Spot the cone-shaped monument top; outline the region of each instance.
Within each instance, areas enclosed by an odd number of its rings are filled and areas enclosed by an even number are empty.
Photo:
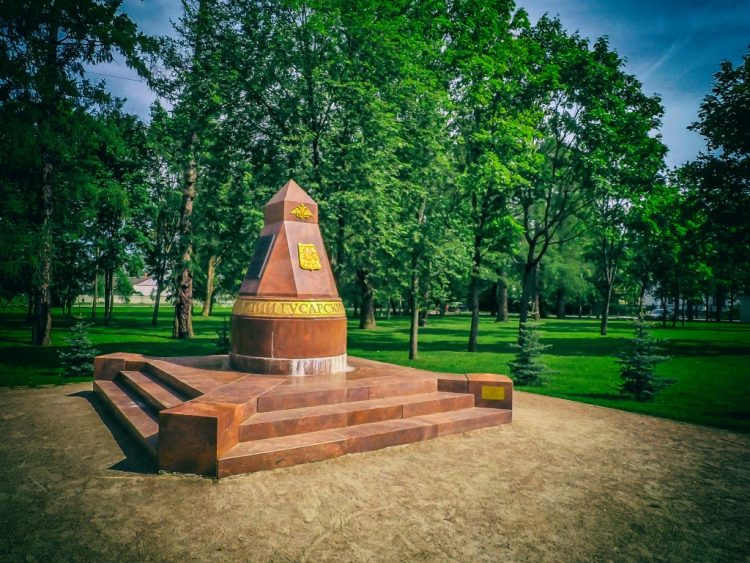
[[[239,296],[295,298],[338,298],[338,293],[318,224],[318,205],[297,183],[290,179],[268,202],[264,208],[265,224],[257,242],[252,260],[240,289]]]
[[[318,224],[318,205],[294,180],[290,179],[267,203],[264,207],[264,216],[266,225],[279,221],[297,221],[307,223]]]

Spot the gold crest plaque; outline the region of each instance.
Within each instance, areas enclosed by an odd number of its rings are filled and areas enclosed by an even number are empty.
[[[321,270],[321,265],[320,258],[314,244],[298,243],[299,267],[306,270]]]
[[[487,400],[497,400],[501,401],[505,399],[505,391],[504,387],[500,386],[489,386],[483,385],[481,388],[481,395],[482,399]]]
[[[313,214],[304,204],[299,204],[289,212],[298,218],[298,219],[303,220],[309,219]]]

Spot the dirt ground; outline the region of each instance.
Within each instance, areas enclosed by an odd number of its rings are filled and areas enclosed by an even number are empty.
[[[15,561],[81,560],[86,561],[287,561],[475,561],[490,560],[605,561],[750,561],[750,437],[524,393],[517,393],[513,424],[327,461],[215,481],[191,476],[155,474],[153,468],[92,396],[90,383],[40,389],[0,389],[0,559]]]

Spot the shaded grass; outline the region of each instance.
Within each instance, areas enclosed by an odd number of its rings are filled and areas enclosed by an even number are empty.
[[[695,322],[680,328],[655,328],[654,335],[665,340],[663,350],[671,359],[657,367],[658,374],[675,380],[675,384],[661,391],[651,403],[638,403],[619,394],[620,377],[616,360],[631,336],[632,330],[627,321],[613,320],[607,337],[598,336],[599,322],[592,319],[550,320],[541,322],[542,343],[552,345],[543,356],[543,362],[554,371],[545,387],[523,389],[536,393],[678,420],[750,432],[750,325]],[[495,323],[488,317],[481,317],[479,352],[470,355],[466,350],[470,318],[465,315],[442,318],[430,318],[428,326],[420,330],[420,359],[414,362],[408,360],[408,319],[400,318],[379,321],[377,329],[365,331],[357,329],[354,320],[349,324],[349,354],[428,370],[459,373],[476,372],[507,373],[517,332],[517,322]],[[99,353],[125,351],[157,356],[203,355],[217,353],[217,333],[230,313],[230,308],[218,308],[210,318],[195,317],[194,324],[196,339],[180,341],[171,338],[172,309],[163,308],[158,327],[150,327],[151,310],[145,307],[120,307],[109,327],[102,326],[100,317],[89,333]],[[58,354],[73,320],[55,319],[52,346],[41,348],[28,346],[29,329],[20,310],[0,313],[0,386],[59,384],[87,380],[61,378]]]

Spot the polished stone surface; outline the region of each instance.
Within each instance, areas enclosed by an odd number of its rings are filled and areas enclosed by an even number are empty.
[[[350,357],[350,371],[304,377],[274,376],[243,373],[227,369],[228,359],[224,356],[171,359],[113,354],[97,358],[94,389],[162,470],[219,477],[279,467],[404,444],[511,422],[512,383],[507,377],[490,374],[441,374]]]

